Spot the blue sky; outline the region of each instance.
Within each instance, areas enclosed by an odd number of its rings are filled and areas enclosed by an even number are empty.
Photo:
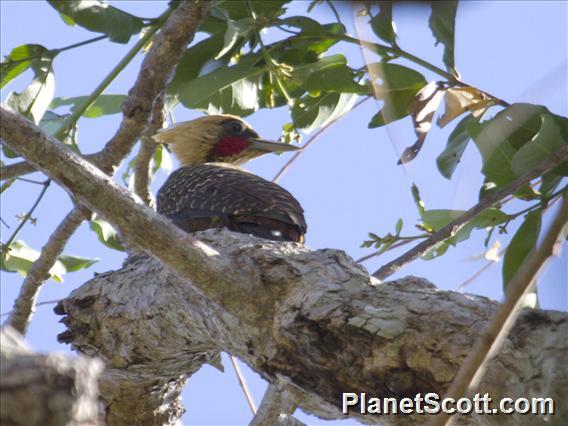
[[[466,209],[475,203],[482,180],[480,157],[473,145],[469,147],[452,180],[442,178],[435,166],[435,159],[445,145],[451,126],[441,130],[434,127],[417,159],[403,168],[396,165],[398,153],[416,139],[410,121],[406,118],[385,128],[369,130],[366,124],[381,106],[371,100],[349,114],[323,134],[294,164],[280,181],[304,206],[309,227],[306,244],[313,249],[335,248],[344,250],[356,259],[370,252],[359,247],[369,231],[384,235],[393,231],[397,219],[404,218],[406,234],[414,234],[418,216],[410,192],[411,183],[417,183],[427,208]],[[542,2],[472,2],[460,4],[456,26],[456,65],[464,81],[510,102],[527,102],[544,105],[556,113],[567,116],[567,3],[559,1]],[[25,43],[38,43],[50,48],[62,47],[94,37],[94,33],[64,25],[54,10],[44,2],[2,0],[1,4],[1,54],[6,56],[12,48]],[[183,395],[187,411],[183,424],[247,424],[251,415],[229,362],[225,359],[225,375],[207,366],[192,378]],[[69,97],[88,94],[121,58],[127,47],[104,41],[60,54],[55,62],[56,96]],[[470,240],[450,250],[441,258],[430,262],[418,260],[394,276],[416,275],[425,277],[442,289],[455,290],[484,265],[484,261],[469,259],[483,252],[484,233],[477,233]],[[58,300],[97,273],[119,268],[124,256],[100,245],[84,223],[66,248],[65,253],[101,258],[91,269],[66,276],[64,283],[46,282],[39,301]],[[422,6],[407,10],[394,10],[400,47],[442,68],[442,46],[435,47],[428,25],[429,7]],[[34,215],[39,219],[36,226],[27,225],[19,237],[38,250],[73,204],[66,193],[53,184]],[[567,310],[568,256],[565,249],[560,257],[550,262],[539,282],[540,304],[545,309]],[[27,336],[32,346],[41,351],[69,351],[68,346],[56,343],[56,335],[64,329],[52,311],[52,305],[39,306]],[[2,241],[6,240],[17,223],[14,215],[27,211],[41,188],[35,185],[21,182],[2,196],[1,216],[13,229],[1,225]],[[80,144],[85,153],[98,151],[115,131],[121,116],[114,115],[95,120],[83,118],[79,123]],[[289,120],[287,110],[263,110],[246,118],[260,134],[268,138],[278,138],[282,125]],[[500,263],[469,284],[465,291],[498,299],[502,298]],[[9,311],[23,279],[18,275],[1,272],[1,313]],[[289,157],[284,156],[265,156],[247,165],[248,169],[271,180]],[[156,16],[164,10],[167,2],[129,1],[110,3],[143,17]],[[131,87],[142,59],[140,54],[106,92],[124,94]],[[266,385],[259,376],[244,367],[255,401],[259,403]],[[362,56],[357,47],[334,47],[332,53],[344,53],[352,66],[362,66]],[[2,89],[2,101],[11,90],[21,91],[31,80],[29,72]],[[403,252],[395,251],[364,263],[370,272]],[[334,19],[325,6],[318,6],[311,16],[323,23]],[[174,112],[177,121],[198,117],[200,113],[179,108]],[[295,0],[290,7],[290,14],[304,13],[309,3]],[[354,32],[350,8],[342,8],[341,13],[349,32]],[[164,181],[165,175],[160,171],[152,185],[154,193]],[[410,64],[429,80],[438,78],[425,70]],[[299,415],[310,424],[327,424],[323,421]],[[509,228],[509,236],[500,237],[503,246],[519,224]],[[347,419],[340,424],[357,424]],[[41,180],[41,174],[29,176]],[[271,33],[264,35],[270,41]]]

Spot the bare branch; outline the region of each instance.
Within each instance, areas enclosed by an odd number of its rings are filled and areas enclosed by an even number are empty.
[[[75,207],[64,219],[59,225],[50,237],[48,241],[42,249],[40,256],[33,264],[23,282],[18,296],[15,301],[14,306],[6,323],[23,335],[25,335],[28,325],[31,320],[34,310],[34,306],[42,284],[49,276],[49,271],[56,261],[58,257],[62,252],[69,239],[80,225],[84,219],[88,217],[89,213],[86,209],[79,207]]]
[[[434,246],[455,234],[460,228],[463,225],[488,208],[489,208],[507,196],[516,192],[533,179],[552,169],[564,161],[568,159],[568,146],[563,146],[546,159],[541,162],[530,171],[519,177],[504,188],[495,191],[487,195],[477,204],[464,213],[458,218],[441,229],[428,238],[397,258],[383,266],[373,273],[374,277],[383,280],[393,274],[405,265],[421,256]]]
[[[301,151],[296,152],[283,166],[277,173],[272,180],[273,182],[277,182],[287,171],[295,161],[299,158],[306,148],[308,148],[311,144],[317,140],[317,138],[329,128],[343,117],[340,117],[334,120],[333,120],[320,129],[314,134],[310,138],[303,146]],[[360,105],[370,99],[372,97],[366,97],[354,105],[351,111],[355,109]]]
[[[22,161],[16,163],[4,166],[4,165],[0,166],[0,179],[3,180],[11,179],[27,174],[37,171],[33,165],[26,161]]]
[[[505,300],[497,309],[479,337],[471,351],[461,366],[446,395],[457,400],[476,389],[487,369],[487,361],[497,353],[514,324],[519,314],[523,297],[548,259],[559,251],[561,245],[566,239],[568,235],[568,192],[564,192],[563,202],[544,239],[538,249],[533,249],[506,288]],[[431,419],[430,425],[435,426],[447,424],[449,417],[446,413]]]
[[[154,101],[164,89],[172,71],[179,61],[188,44],[192,41],[196,31],[208,12],[210,5],[209,1],[202,1],[196,2],[184,1],[174,10],[154,40],[153,45],[143,62],[136,81],[122,107],[123,113],[123,119],[118,130],[101,152],[96,164],[105,172],[110,173],[128,154],[140,136],[151,114]]]
[[[208,2],[184,2],[172,13],[154,40],[152,47],[144,60],[137,79],[123,106],[123,117],[119,130],[100,153],[90,156],[94,163],[107,173],[112,173],[114,169],[128,154],[138,139],[148,120],[152,106],[154,104],[154,119],[147,127],[148,131],[153,133],[156,126],[161,127],[163,103],[163,92],[168,77],[179,60],[187,45],[193,38],[209,7]],[[88,211],[82,207],[77,207],[64,219],[43,249],[40,257],[34,264],[23,284],[8,323],[24,334],[31,317],[39,290],[43,281],[49,277],[48,272],[64,248],[67,241],[83,220],[88,217]],[[23,166],[18,169],[13,165],[10,173],[22,172]],[[11,175],[3,168],[3,179]],[[150,198],[146,185],[146,195]]]
[[[134,170],[134,192],[143,200],[146,205],[152,206],[152,197],[149,190],[150,180],[151,175],[150,170],[150,164],[154,153],[157,147],[156,143],[151,137],[163,126],[164,118],[164,93],[162,92],[155,100],[150,121],[146,127],[142,136],[139,152],[136,158],[136,162]]]
[[[256,415],[257,411],[254,401],[250,393],[245,379],[238,365],[236,357],[230,355],[230,359],[234,369],[240,385],[249,406],[253,414]]]

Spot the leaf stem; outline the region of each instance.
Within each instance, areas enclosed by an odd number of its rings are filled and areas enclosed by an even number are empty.
[[[108,38],[108,36],[106,35],[102,35],[97,37],[80,42],[67,46],[60,48],[53,49],[49,50],[54,54],[58,54],[64,51],[70,50],[79,47],[99,41]]]

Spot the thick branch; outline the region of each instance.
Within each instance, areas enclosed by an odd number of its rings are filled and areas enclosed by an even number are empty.
[[[63,425],[92,426],[100,424],[97,380],[102,368],[100,361],[81,356],[73,357],[58,354],[42,355],[33,353],[25,344],[22,337],[10,327],[3,327],[0,331],[2,344],[1,352],[0,409],[0,423],[4,425],[25,426],[56,426]]]
[[[107,366],[107,374],[130,374],[132,383],[152,375],[159,383],[178,376],[193,360],[197,349],[203,352],[222,350],[237,356],[272,383],[283,383],[301,409],[325,418],[340,418],[341,392],[365,392],[370,396],[412,398],[418,393],[436,392],[441,395],[450,383],[483,328],[498,307],[497,303],[483,297],[440,291],[421,278],[408,278],[375,286],[369,275],[342,252],[334,250],[311,251],[293,243],[275,243],[223,230],[210,230],[196,235],[246,272],[246,286],[257,289],[255,304],[258,321],[250,322],[248,293],[236,293],[232,302],[221,305],[202,296],[197,284],[184,279],[157,261],[142,255],[119,270],[96,277],[75,291],[57,307],[57,313],[66,314],[65,322],[69,330],[59,338],[85,353],[101,355]],[[562,336],[568,331],[568,316],[564,313],[529,310],[523,313],[500,352],[492,361],[479,389],[495,399],[503,397],[551,397],[557,401],[555,419],[566,417],[568,408],[561,403],[568,381],[567,361],[568,343]],[[467,424],[508,421],[516,424],[533,424],[543,418],[532,416],[470,416]],[[360,421],[399,424],[426,421],[428,416],[399,416],[360,417]],[[244,306],[240,311],[231,308],[235,305]],[[358,407],[349,413],[358,416]]]
[[[117,228],[131,247],[138,247],[151,252],[179,273],[199,283],[201,289],[209,298],[236,310],[250,312],[250,320],[254,321],[257,310],[253,307],[262,300],[255,288],[249,288],[241,275],[246,275],[246,271],[235,267],[216,251],[211,249],[174,226],[170,221],[159,215],[146,206],[136,203],[132,195],[93,165],[85,161],[65,145],[57,141],[46,137],[41,130],[22,117],[2,107],[1,112],[2,133],[9,146],[35,164],[87,207],[98,213]],[[248,306],[235,304],[234,300],[243,294],[249,294]]]
[[[402,255],[390,262],[384,265],[372,274],[381,281],[398,271],[400,268],[421,256],[434,246],[455,234],[463,225],[485,210],[491,207],[506,197],[518,191],[532,180],[557,166],[568,159],[568,146],[563,146],[555,152],[548,158],[544,160],[531,170],[518,178],[505,187],[492,192],[486,196],[477,204],[468,210],[455,220],[442,228],[427,239],[423,241]]]
[[[42,250],[39,258],[34,262],[21,287],[20,292],[14,303],[14,307],[6,323],[23,335],[25,335],[26,330],[33,314],[34,306],[42,284],[49,276],[49,271],[56,261],[58,257],[62,252],[67,242],[89,213],[86,209],[79,207],[75,207],[65,218],[55,230]]]

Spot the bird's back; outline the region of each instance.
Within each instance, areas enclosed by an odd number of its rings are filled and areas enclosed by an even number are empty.
[[[249,233],[260,237],[274,240],[303,242],[307,227],[301,205],[290,193],[278,185],[231,165],[205,164],[182,167],[172,173],[157,194],[157,211],[168,217],[179,227],[188,232],[193,232],[210,228],[225,227],[238,232]]]

